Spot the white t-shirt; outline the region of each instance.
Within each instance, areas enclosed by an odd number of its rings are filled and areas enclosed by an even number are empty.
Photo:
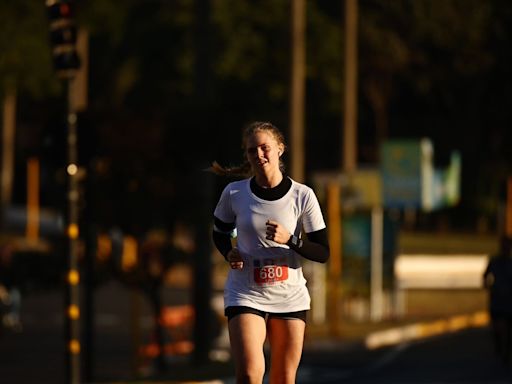
[[[320,230],[326,227],[316,195],[310,187],[292,180],[291,188],[283,197],[274,201],[263,200],[255,195],[250,189],[250,178],[230,183],[224,188],[213,215],[225,223],[235,223],[237,234],[237,245],[245,266],[240,270],[229,270],[224,292],[224,307],[233,306],[246,306],[268,312],[279,313],[299,311],[310,309],[310,299],[302,269],[301,256],[287,246],[266,239],[266,221],[272,219],[286,227],[290,233],[299,236],[302,229],[307,233]]]

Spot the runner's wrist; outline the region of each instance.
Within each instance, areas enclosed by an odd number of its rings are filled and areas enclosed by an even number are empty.
[[[287,246],[288,245],[293,249],[298,249],[302,247],[303,243],[302,239],[301,239],[297,236],[292,234],[287,242]]]

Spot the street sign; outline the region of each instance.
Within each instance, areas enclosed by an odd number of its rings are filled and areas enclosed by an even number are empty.
[[[381,148],[381,169],[383,201],[385,207],[392,208],[420,208],[422,204],[421,176],[422,156],[422,146],[420,140],[407,140],[395,140],[384,142]]]

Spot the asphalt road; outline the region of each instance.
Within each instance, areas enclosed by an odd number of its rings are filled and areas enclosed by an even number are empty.
[[[497,384],[512,383],[512,362],[507,366],[502,365],[494,358],[488,327],[475,328],[369,351],[359,344],[347,344],[323,340],[309,344],[305,350],[296,383],[404,384],[409,383],[434,384]],[[0,335],[0,383],[35,384],[54,384],[65,383],[65,372],[63,298],[61,292],[55,291],[34,292],[23,298],[22,311],[23,330],[19,332],[5,331]],[[152,322],[147,301],[139,294],[129,290],[117,283],[110,283],[96,291],[96,310],[93,369],[93,383],[121,383],[134,382],[144,362],[138,353],[136,346],[151,341]],[[234,383],[231,364],[221,362],[208,372],[201,373],[201,368],[186,365],[186,356],[170,356],[167,361],[168,371],[164,374],[151,376],[153,381],[165,382],[204,381],[219,383]],[[179,305],[189,300],[187,292],[174,292],[171,297],[166,298],[166,304]],[[135,312],[138,320],[136,324],[130,319]]]
[[[326,352],[306,353],[299,374],[297,383],[398,384],[412,383],[431,384],[449,383],[454,384],[493,384],[512,383],[512,361],[508,366],[504,365],[495,358],[489,336],[488,327],[468,329],[461,331],[388,347],[373,351],[362,350],[345,351],[339,354]]]
[[[21,316],[23,327],[21,332],[5,330],[0,335],[0,383],[33,384],[53,384],[66,383],[65,343],[64,322],[64,293],[57,290],[31,291],[23,297]],[[147,344],[151,341],[153,326],[150,306],[144,296],[113,280],[95,291],[95,306],[96,311],[93,343],[91,348],[93,355],[91,370],[94,382],[108,382],[134,379],[137,375],[139,365],[145,362],[139,359],[138,346]],[[189,300],[186,293],[177,292],[173,300],[175,304]],[[82,365],[84,375],[85,367]]]

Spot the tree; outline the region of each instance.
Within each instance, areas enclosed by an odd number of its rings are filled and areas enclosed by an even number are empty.
[[[55,94],[58,89],[58,83],[53,76],[51,65],[51,57],[48,47],[48,28],[46,24],[45,9],[44,3],[26,0],[1,2],[0,7],[0,50],[2,54],[0,58],[0,99],[3,105],[2,144],[2,161],[1,200],[3,205],[11,203],[16,154],[15,148],[17,105],[18,95],[26,93],[32,97],[40,99],[46,96]]]
[[[392,100],[401,97],[399,93],[404,86],[417,94],[430,98],[437,94],[447,101],[454,88],[446,85],[454,79],[483,74],[490,66],[492,59],[485,46],[491,23],[491,4],[486,2],[453,0],[443,1],[422,0],[416,1],[403,0],[386,2],[376,1],[365,2],[361,10],[361,87],[375,115],[376,139],[376,148],[389,134],[389,110]]]

